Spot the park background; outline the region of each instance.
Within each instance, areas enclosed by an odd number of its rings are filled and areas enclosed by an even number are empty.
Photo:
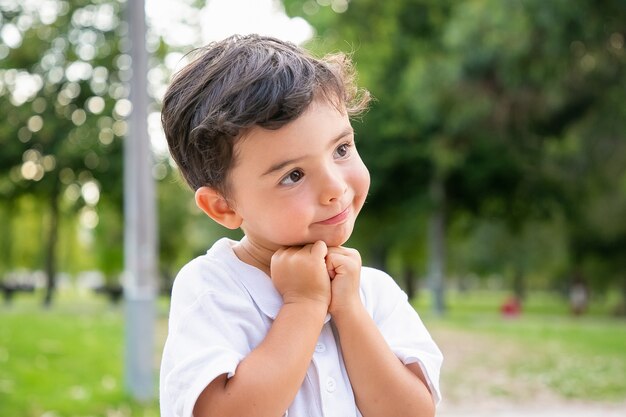
[[[239,1],[146,1],[146,47],[150,57],[147,79],[151,101],[146,121],[151,140],[158,219],[158,282],[154,360],[155,375],[167,326],[168,290],[179,267],[225,233],[200,213],[167,154],[159,124],[159,105],[166,83],[191,49],[234,32],[261,32],[302,43],[318,55],[339,50],[352,54],[361,84],[376,98],[367,114],[354,122],[359,150],[372,175],[372,189],[350,242],[369,264],[389,271],[407,292],[445,354],[442,415],[460,410],[461,415],[566,415],[580,408],[587,416],[623,415],[626,405],[626,1],[373,0]],[[0,309],[0,416],[158,416],[157,400],[139,401],[127,392],[124,379],[124,180],[123,153],[132,106],[128,96],[133,67],[124,10],[130,0],[0,0],[0,281],[5,298]],[[571,312],[570,293],[575,284],[586,291],[589,303],[578,315]],[[513,298],[521,307],[517,308],[501,310]]]

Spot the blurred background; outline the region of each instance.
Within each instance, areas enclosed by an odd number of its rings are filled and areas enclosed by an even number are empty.
[[[166,332],[169,289],[179,268],[222,236],[239,236],[211,223],[196,207],[168,154],[160,123],[160,101],[171,75],[185,64],[187,51],[234,33],[262,33],[300,43],[318,55],[341,50],[352,54],[360,84],[376,98],[367,114],[354,122],[359,150],[372,175],[372,188],[349,245],[360,250],[365,264],[387,270],[407,292],[445,355],[441,415],[573,415],[577,409],[587,416],[625,415],[626,407],[626,1],[453,0],[146,0],[147,89],[150,101],[144,125],[150,141],[157,221],[157,245],[153,398],[135,399],[124,381],[125,298],[124,287],[124,169],[124,141],[133,140],[128,123],[134,106],[129,97],[133,66],[126,9],[133,0],[0,0],[0,291],[0,416],[157,416],[156,387],[160,352]]]

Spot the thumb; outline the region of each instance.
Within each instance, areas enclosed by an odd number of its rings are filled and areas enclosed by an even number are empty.
[[[321,258],[325,258],[328,252],[328,249],[324,241],[316,241],[311,247],[310,252],[312,256]]]

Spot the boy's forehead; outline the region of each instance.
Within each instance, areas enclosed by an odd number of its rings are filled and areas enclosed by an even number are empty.
[[[345,108],[341,108],[325,100],[316,100],[297,118],[277,128],[268,128],[258,125],[247,128],[236,140],[234,158],[239,160],[244,152],[246,157],[256,157],[263,155],[273,160],[285,154],[305,153],[309,147],[323,146],[342,137],[352,133],[352,127]],[[260,162],[265,159],[254,158]]]

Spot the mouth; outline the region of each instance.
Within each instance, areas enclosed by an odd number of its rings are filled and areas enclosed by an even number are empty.
[[[334,225],[339,224],[343,222],[348,219],[350,212],[350,207],[348,207],[338,214],[325,220],[318,222],[318,224],[327,225]]]

